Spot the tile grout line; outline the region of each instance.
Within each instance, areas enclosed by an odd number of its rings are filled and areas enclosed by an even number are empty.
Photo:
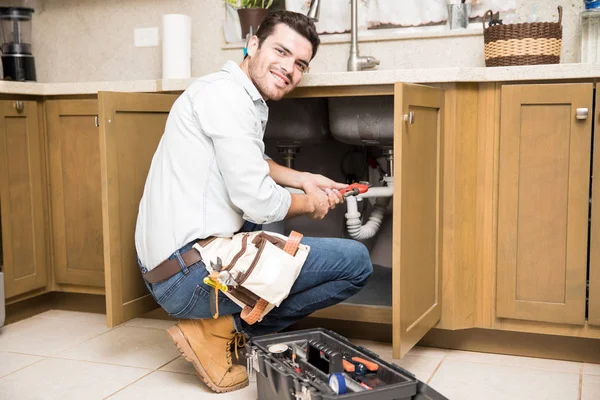
[[[548,368],[533,366],[515,364],[511,364],[486,361],[465,359],[448,357],[445,357],[444,360],[447,358],[451,360],[456,360],[456,361],[472,363],[488,365],[492,365],[508,367],[513,367],[530,369],[540,371],[555,372],[573,374],[579,374],[579,372],[571,371],[560,369]],[[570,362],[577,363],[579,362],[568,361],[564,362]],[[557,361],[563,361],[561,360],[554,360]]]
[[[584,363],[581,363],[580,370],[579,381],[578,400],[581,400],[582,398],[583,377],[583,375]]]
[[[178,374],[188,376],[197,376],[197,374],[195,373],[191,373],[176,371],[157,370],[159,369],[155,370],[152,370],[147,374],[119,389],[113,393],[104,398],[103,400],[109,399],[111,397],[131,386],[137,382],[152,374],[157,372]]]
[[[72,346],[63,349],[57,352],[50,355],[50,357],[53,357],[61,353],[66,352],[86,343],[94,339],[107,333],[111,331],[117,327],[113,328],[108,328],[108,330],[101,333],[88,338]]]
[[[48,355],[36,354],[30,353],[26,353],[18,352],[14,351],[0,350],[0,353],[6,353],[20,355],[33,356],[46,358],[51,356]]]
[[[563,374],[567,374],[578,375],[581,373],[580,372],[568,371],[561,370],[547,369],[537,367],[529,366],[517,365],[505,364],[489,363],[477,361],[465,360],[461,360],[453,359],[453,360],[470,363],[496,366],[505,367],[521,368],[529,370],[540,371],[551,372],[555,372]]]
[[[199,375],[195,372],[190,373],[186,372],[177,371],[161,370],[157,370],[153,372],[170,373],[183,375],[190,376],[197,376]]]
[[[37,314],[23,320],[23,321],[28,319],[39,318],[51,320],[71,321],[82,322],[97,322],[99,321],[79,319],[75,318],[61,317],[45,316],[41,314]],[[133,325],[130,323],[134,320],[130,320],[122,323],[112,328],[110,328],[111,330],[122,326],[125,326],[137,328],[158,329],[158,330],[165,329],[165,330],[168,328],[160,328],[154,327]],[[152,319],[152,320],[168,322],[173,322],[173,326],[177,322],[175,321],[159,319]],[[96,315],[102,315],[104,318],[107,315],[103,314],[79,312],[77,313],[82,313]],[[101,322],[106,325],[106,321]]]
[[[123,323],[111,328],[107,328],[107,330],[94,336],[88,338],[83,341],[76,344],[71,347],[70,347],[63,349],[56,353],[51,354],[50,356],[53,357],[61,353],[66,352],[86,343],[90,341],[103,335],[113,331],[121,327],[127,327],[126,323]],[[156,328],[149,328],[133,327],[131,328],[144,329],[153,329],[157,330],[158,329]],[[132,326],[127,326],[130,327]]]
[[[429,384],[437,372],[441,367],[441,366],[443,363],[447,358],[449,354],[450,353],[446,353],[446,355],[441,359],[432,373],[426,382],[426,384],[430,385]]]
[[[177,356],[169,361],[168,361],[162,365],[155,369],[157,371],[174,361],[181,357],[181,355],[179,355]]]
[[[105,397],[104,400],[109,398],[113,396],[127,388],[141,380],[153,373],[157,371],[155,370],[151,370],[146,374],[128,384],[112,393]]]
[[[49,358],[50,357],[45,357],[40,360],[38,360],[32,363],[22,367],[5,375],[1,377],[0,376],[0,380],[15,373],[34,365],[39,363]]]
[[[50,356],[46,358],[48,358],[68,361],[83,362],[89,363],[96,364],[111,366],[117,366],[121,367],[139,369],[152,371],[156,371],[157,370],[150,367],[146,367],[134,366],[130,365],[116,364],[105,362],[86,360],[70,358],[55,356]]]
[[[72,349],[91,340],[109,332],[119,327],[124,325],[123,323],[112,328],[107,328],[107,330],[103,332],[88,338],[70,347],[63,349],[56,353],[51,354],[44,357],[52,357],[56,354],[58,354]],[[96,321],[84,321],[76,319],[62,318],[49,318],[41,316],[35,315],[18,322],[26,321],[33,319],[39,319],[64,321],[81,322],[85,322],[87,323],[92,322]],[[22,353],[16,353],[19,354],[30,355],[34,355],[36,354]],[[105,328],[106,326],[105,322],[104,324]]]

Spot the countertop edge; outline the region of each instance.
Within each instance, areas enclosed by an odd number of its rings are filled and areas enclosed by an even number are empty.
[[[554,65],[537,65],[487,68],[483,67],[424,68],[420,69],[380,70],[355,72],[340,72],[310,73],[305,76],[299,87],[350,86],[388,85],[396,82],[419,83],[485,82],[503,82],[576,79],[600,79],[600,64],[556,64]],[[42,96],[63,95],[92,95],[102,91],[131,92],[176,92],[186,90],[197,78],[187,79],[168,79],[121,81],[47,83],[0,81],[0,94],[12,94]]]

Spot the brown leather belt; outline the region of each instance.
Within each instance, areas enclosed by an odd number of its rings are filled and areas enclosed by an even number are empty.
[[[143,278],[149,283],[154,284],[168,279],[182,270],[177,258],[170,259],[172,260],[167,259],[151,270],[143,274]],[[200,253],[194,248],[192,248],[186,252],[181,254],[181,258],[182,258],[186,268],[202,260]],[[196,241],[196,243],[203,247],[213,241],[216,237],[209,237],[209,238]]]

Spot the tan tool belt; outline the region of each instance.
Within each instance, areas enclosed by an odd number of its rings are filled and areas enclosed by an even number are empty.
[[[310,250],[308,246],[300,244],[302,235],[293,231],[289,237],[275,233],[256,231],[258,232],[239,233],[230,238],[217,238],[202,246],[198,243],[193,247],[199,251],[210,275],[204,281],[214,288],[218,299],[218,292],[221,291],[242,308],[241,316],[247,323],[252,324],[260,320],[275,307],[279,306],[288,295],[304,264]],[[213,316],[218,317],[218,307]]]

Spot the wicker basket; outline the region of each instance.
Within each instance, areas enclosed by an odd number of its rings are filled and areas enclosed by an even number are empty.
[[[490,9],[484,14],[483,19],[485,51],[484,49],[486,67],[549,64],[559,64],[562,44],[562,7],[558,6],[559,15],[558,22],[544,22],[497,25],[491,25],[485,26],[486,19],[491,19],[493,13]]]

